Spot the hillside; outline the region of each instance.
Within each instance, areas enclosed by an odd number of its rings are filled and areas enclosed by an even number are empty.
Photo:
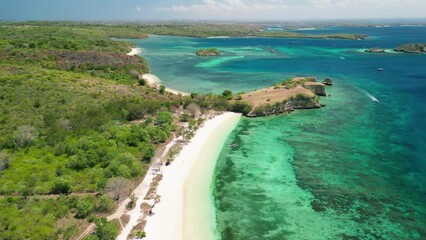
[[[116,201],[128,196],[130,190],[143,176],[156,150],[177,130],[173,113],[191,102],[191,98],[183,99],[179,96],[166,93],[140,85],[138,75],[149,71],[146,61],[138,56],[126,56],[131,47],[129,43],[112,40],[111,36],[126,37],[142,37],[146,35],[116,27],[102,26],[57,26],[53,24],[30,25],[26,24],[2,24],[0,28],[0,121],[0,239],[75,239],[88,223],[113,211],[116,205]],[[117,193],[111,190],[110,186],[119,183],[124,184]],[[115,223],[107,224],[114,235],[119,230]],[[133,124],[132,120],[138,120],[139,124]]]

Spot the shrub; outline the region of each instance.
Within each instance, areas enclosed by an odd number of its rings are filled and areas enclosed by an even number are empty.
[[[146,233],[143,231],[139,231],[136,233],[136,237],[141,238],[145,238],[146,237]]]
[[[145,86],[146,84],[146,83],[145,79],[140,79],[139,78],[138,83],[140,86]]]
[[[95,221],[96,225],[96,229],[94,233],[99,239],[106,240],[116,240],[114,239],[118,236],[119,230],[118,225],[112,222],[108,222],[106,218],[102,218],[100,219],[96,219]]]
[[[228,90],[224,90],[226,91],[223,91],[222,96],[229,99],[230,98],[231,98],[233,94],[232,91]]]
[[[4,170],[8,168],[9,168],[10,164],[10,155],[2,152],[0,152],[0,171]]]
[[[81,219],[84,218],[88,217],[91,213],[92,214],[95,208],[95,207],[94,203],[89,200],[85,199],[77,203],[76,209],[77,211],[76,217]]]
[[[25,125],[23,126],[18,127],[18,128],[14,133],[14,142],[16,147],[23,147],[28,146],[36,139],[37,135],[36,129],[34,127]]]
[[[62,178],[58,178],[60,179],[55,180],[54,185],[51,191],[51,193],[56,194],[69,194],[71,191],[71,183],[69,180]]]
[[[163,85],[162,84],[159,88],[159,92],[160,94],[164,94],[166,90],[166,87]]]
[[[109,197],[105,195],[103,195],[97,199],[96,210],[96,212],[101,213],[106,213],[110,212],[114,209],[114,205],[115,205],[113,200]]]
[[[179,117],[179,121],[182,122],[188,122],[191,118],[192,117],[188,114],[185,113],[183,114]]]
[[[98,236],[92,234],[90,235],[89,235],[83,238],[83,240],[99,240]]]
[[[247,115],[252,110],[252,106],[247,103],[239,101],[230,105],[229,110],[235,112],[242,113],[243,115]]]

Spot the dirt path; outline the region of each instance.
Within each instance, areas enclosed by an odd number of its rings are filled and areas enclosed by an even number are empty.
[[[128,236],[135,225],[136,226],[138,224],[142,216],[141,205],[143,203],[144,199],[148,192],[155,176],[159,173],[159,171],[162,161],[172,147],[177,143],[179,139],[173,134],[173,140],[165,146],[163,148],[164,150],[158,152],[151,164],[143,180],[133,192],[136,200],[135,206],[132,210],[128,211],[126,209],[127,204],[131,201],[129,197],[122,201],[115,212],[107,217],[108,221],[121,218],[125,214],[129,215],[130,219],[124,227],[117,238],[117,239],[122,240],[127,240]],[[91,233],[95,228],[95,224],[91,223],[86,229],[76,240],[81,240],[87,235]]]

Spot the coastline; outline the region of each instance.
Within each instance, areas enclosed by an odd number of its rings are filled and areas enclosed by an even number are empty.
[[[225,142],[227,137],[240,120],[242,115],[228,112],[205,122],[204,126],[197,131],[195,136],[170,165],[162,168],[163,178],[158,187],[157,193],[161,198],[160,202],[156,204],[152,211],[152,216],[148,217],[145,229],[147,240],[170,240],[205,239],[203,240],[215,239],[215,216],[213,203],[211,193],[211,183],[216,161]]]
[[[132,48],[130,52],[126,54],[129,56],[133,56],[138,55],[142,52],[141,49],[142,48]]]
[[[159,88],[161,84],[161,81],[156,75],[152,74],[144,74],[139,77],[140,78],[144,80],[145,80],[147,85],[154,88]],[[191,94],[184,92],[173,89],[166,87],[166,91],[176,95],[181,95],[186,96]]]

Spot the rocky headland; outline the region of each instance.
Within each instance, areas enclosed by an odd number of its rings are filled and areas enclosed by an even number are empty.
[[[326,90],[325,92],[326,85],[317,81],[317,79],[313,77],[297,77],[282,82],[271,87],[258,90],[240,95],[239,94],[237,100],[232,100],[245,103],[251,107],[251,111],[246,115],[249,117],[255,117],[266,116],[285,113],[289,113],[297,109],[311,109],[320,108],[326,106],[319,103],[319,96],[326,96]]]

